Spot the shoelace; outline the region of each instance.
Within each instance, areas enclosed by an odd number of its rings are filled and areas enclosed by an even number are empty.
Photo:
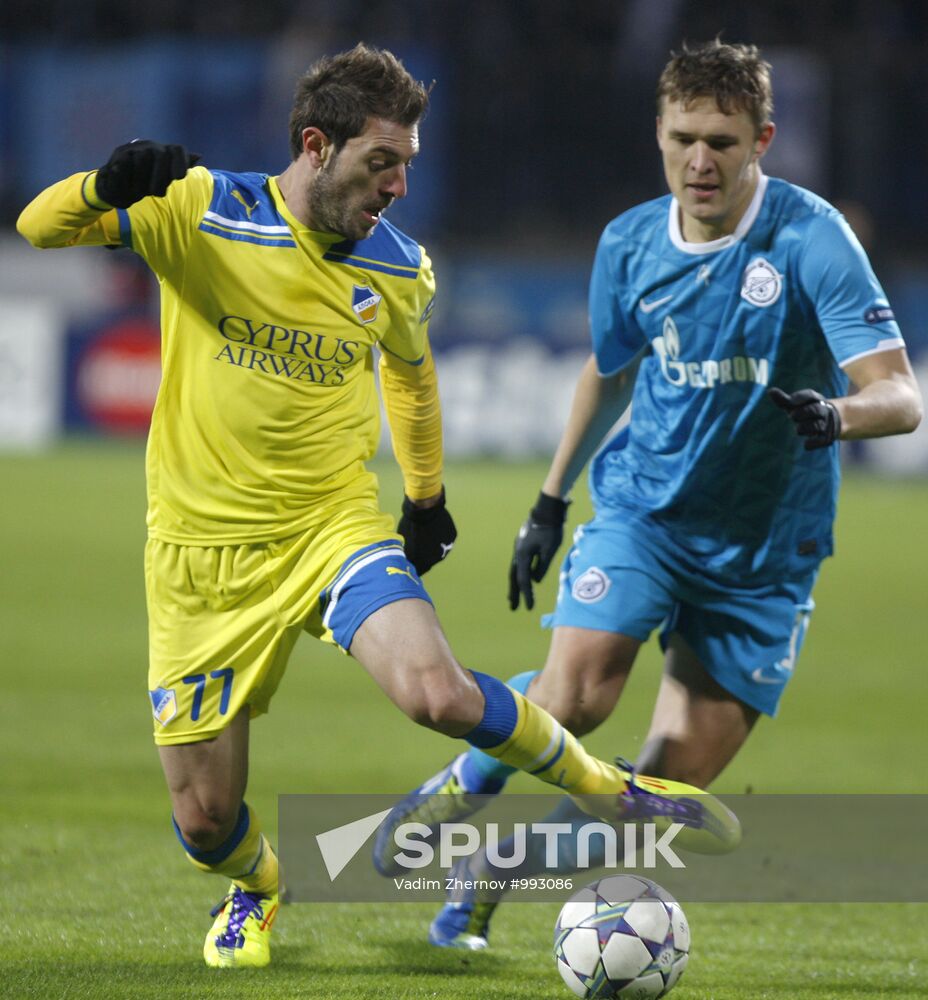
[[[216,917],[229,902],[231,908],[225,931],[216,937],[216,947],[234,948],[238,945],[243,926],[249,916],[254,916],[260,921],[264,915],[262,903],[264,897],[237,888],[211,910],[210,916]]]
[[[628,788],[619,796],[626,801],[627,807],[622,819],[648,818],[659,816],[671,817],[684,825],[700,829],[703,825],[703,810],[701,804],[691,798],[672,798],[648,791],[636,782],[636,766],[622,757],[615,757],[615,765],[628,773]]]

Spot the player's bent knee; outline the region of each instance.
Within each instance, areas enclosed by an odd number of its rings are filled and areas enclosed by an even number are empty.
[[[234,828],[238,818],[241,803],[221,803],[216,801],[204,803],[191,799],[174,805],[174,819],[185,842],[197,850],[205,851],[212,850],[224,843]]]
[[[569,731],[579,737],[592,731],[608,718],[614,706],[614,698],[605,697],[598,687],[588,688],[581,684],[572,686],[558,685],[549,689],[541,684],[536,684],[530,690],[528,696],[548,712]]]
[[[464,677],[458,677],[453,671],[437,670],[425,676],[417,676],[404,686],[396,700],[397,704],[412,721],[427,728],[452,736],[460,736],[474,728],[480,721],[483,711],[482,698],[475,684],[468,684]]]
[[[608,716],[609,712],[603,712],[595,705],[579,703],[573,703],[564,707],[559,714],[555,712],[551,712],[567,730],[575,735],[580,736],[590,733],[597,728]]]
[[[465,711],[459,702],[434,693],[424,693],[422,697],[404,709],[408,717],[421,726],[452,736],[459,736],[474,728],[480,720],[480,712]]]

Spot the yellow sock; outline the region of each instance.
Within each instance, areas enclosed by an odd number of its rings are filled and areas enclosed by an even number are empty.
[[[231,876],[234,883],[246,891],[268,895],[278,892],[279,882],[279,869],[278,860],[266,837],[261,834],[260,839],[261,844],[259,853],[252,866],[244,874]]]
[[[617,768],[587,753],[574,736],[565,730],[550,714],[515,691],[512,691],[518,713],[518,720],[512,734],[504,743],[491,748],[482,747],[484,752],[504,763],[529,773],[572,794],[587,795],[622,793],[628,785]]]
[[[224,845],[212,851],[197,851],[185,842],[178,831],[178,836],[191,863],[199,870],[228,877],[238,886],[246,891],[263,894],[270,894],[278,892],[278,860],[269,843],[262,833],[256,816],[251,808],[243,804],[238,824]]]

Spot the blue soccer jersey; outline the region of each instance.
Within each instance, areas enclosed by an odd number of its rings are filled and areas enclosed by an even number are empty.
[[[633,422],[600,450],[591,468],[591,489],[598,516],[646,516],[664,528],[717,579],[747,586],[804,575],[833,550],[832,530],[839,479],[838,448],[806,451],[791,421],[765,395],[771,384],[790,392],[810,387],[831,398],[846,394],[848,381],[841,367],[867,354],[905,346],[888,302],[859,243],[838,211],[816,195],[783,181],[761,176],[753,201],[733,234],[708,243],[686,243],[680,228],[678,203],[670,195],[641,205],[611,221],[600,240],[591,279],[590,312],[594,352],[601,375],[614,374],[642,356],[633,394]]]

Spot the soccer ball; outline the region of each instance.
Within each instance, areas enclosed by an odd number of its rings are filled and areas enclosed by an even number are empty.
[[[563,906],[555,926],[554,951],[558,970],[569,989],[579,998],[601,998],[622,997],[628,1000],[648,1000],[666,995],[677,982],[686,967],[690,945],[689,927],[681,907],[663,888],[642,877],[623,875],[605,877],[574,894]]]

